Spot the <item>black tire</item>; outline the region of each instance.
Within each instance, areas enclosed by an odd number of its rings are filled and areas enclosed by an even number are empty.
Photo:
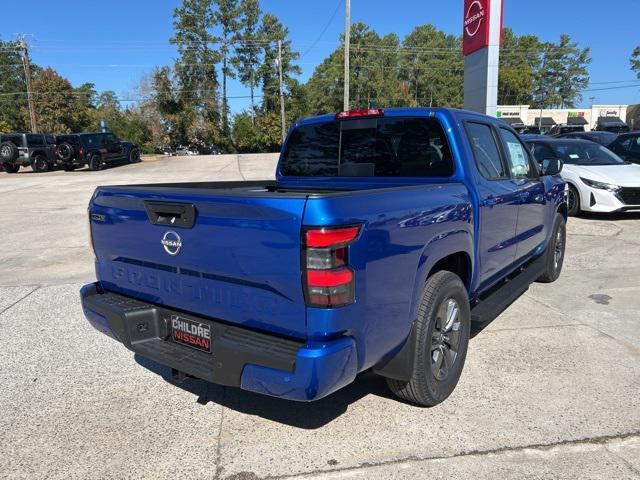
[[[16,164],[4,164],[4,169],[7,173],[12,174],[14,174],[18,172],[20,168],[20,166]]]
[[[50,166],[45,155],[40,154],[36,154],[32,159],[31,164],[33,171],[37,173],[43,173],[49,171]]]
[[[101,156],[98,154],[93,154],[90,158],[88,164],[89,170],[93,171],[97,171],[102,169],[103,168],[103,164]]]
[[[566,237],[566,223],[565,219],[561,214],[557,214],[554,223],[554,227],[552,235],[548,245],[546,249],[542,260],[545,266],[545,272],[539,277],[537,281],[543,283],[551,283],[558,279],[561,273],[565,255]]]
[[[568,199],[568,216],[576,216],[580,214],[581,210],[581,205],[579,193],[576,188],[569,184]]]
[[[56,150],[56,154],[58,158],[64,161],[69,161],[73,159],[75,152],[74,146],[66,142],[64,142],[58,146]]]
[[[131,150],[129,154],[129,163],[136,163],[140,162],[140,153],[138,149],[135,148]]]
[[[459,276],[447,271],[439,271],[431,276],[425,284],[416,319],[416,345],[412,378],[407,382],[387,378],[387,385],[395,395],[403,399],[421,406],[434,406],[445,400],[454,390],[462,372],[467,352],[470,329],[470,309],[468,295],[465,287]],[[447,320],[444,316],[451,317],[449,326]]]
[[[2,142],[0,145],[0,158],[5,164],[8,163],[13,162],[17,159],[19,154],[18,149],[14,143],[10,142]]]

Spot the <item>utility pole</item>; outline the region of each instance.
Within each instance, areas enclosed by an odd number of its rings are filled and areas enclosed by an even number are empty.
[[[350,77],[350,67],[349,63],[350,55],[350,0],[345,0],[346,7],[345,20],[345,35],[344,58],[344,99],[343,110],[348,112],[350,103],[349,99]]]
[[[283,144],[285,139],[286,134],[285,125],[285,109],[283,89],[283,83],[282,50],[282,40],[278,40],[278,57],[279,79],[279,93],[280,99],[281,121],[281,135]]]
[[[31,133],[37,133],[37,126],[33,98],[32,83],[32,79],[30,67],[30,62],[27,42],[25,41],[24,37],[21,37],[20,42],[20,48],[23,53],[22,57],[25,74],[25,78],[27,87],[27,94],[28,106],[30,117]]]

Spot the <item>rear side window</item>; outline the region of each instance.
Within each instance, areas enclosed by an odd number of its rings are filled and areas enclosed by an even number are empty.
[[[625,150],[633,152],[640,152],[640,137],[631,137],[621,142],[621,144]]]
[[[83,138],[84,145],[90,148],[93,147],[99,147],[103,145],[103,135],[101,134],[87,134],[89,135],[85,135],[81,138]]]
[[[544,159],[557,158],[557,154],[548,146],[544,144],[540,143],[536,143],[531,145],[531,149],[535,159],[538,163],[542,164]]]
[[[79,137],[74,135],[63,135],[56,137],[56,139],[58,144],[64,143],[68,143],[74,145],[78,145],[79,143]]]
[[[497,179],[508,178],[502,162],[496,141],[490,126],[486,124],[471,122],[466,124],[467,133],[472,147],[478,170],[486,179]]]
[[[44,139],[42,135],[32,134],[27,134],[27,142],[29,147],[40,146],[44,146]]]
[[[1,137],[0,136],[0,141],[3,142],[7,141],[10,142],[14,143],[16,146],[21,147],[23,146],[23,137],[20,135],[5,135]]]
[[[287,176],[365,176],[388,177],[447,177],[452,175],[454,171],[453,161],[444,132],[439,122],[432,118],[405,117],[351,119],[299,126],[291,135],[284,154],[280,168],[281,174]]]

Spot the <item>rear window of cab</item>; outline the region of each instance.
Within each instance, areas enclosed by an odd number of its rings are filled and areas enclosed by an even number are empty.
[[[378,117],[337,120],[298,126],[290,135],[280,166],[280,174],[286,176],[319,176],[408,177],[448,177],[454,174],[454,164],[444,130],[437,119],[420,117]]]

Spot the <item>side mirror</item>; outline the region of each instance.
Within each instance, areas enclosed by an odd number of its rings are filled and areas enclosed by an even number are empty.
[[[557,175],[561,172],[563,167],[563,163],[561,159],[557,158],[547,158],[542,161],[541,175],[546,176],[553,176]]]

